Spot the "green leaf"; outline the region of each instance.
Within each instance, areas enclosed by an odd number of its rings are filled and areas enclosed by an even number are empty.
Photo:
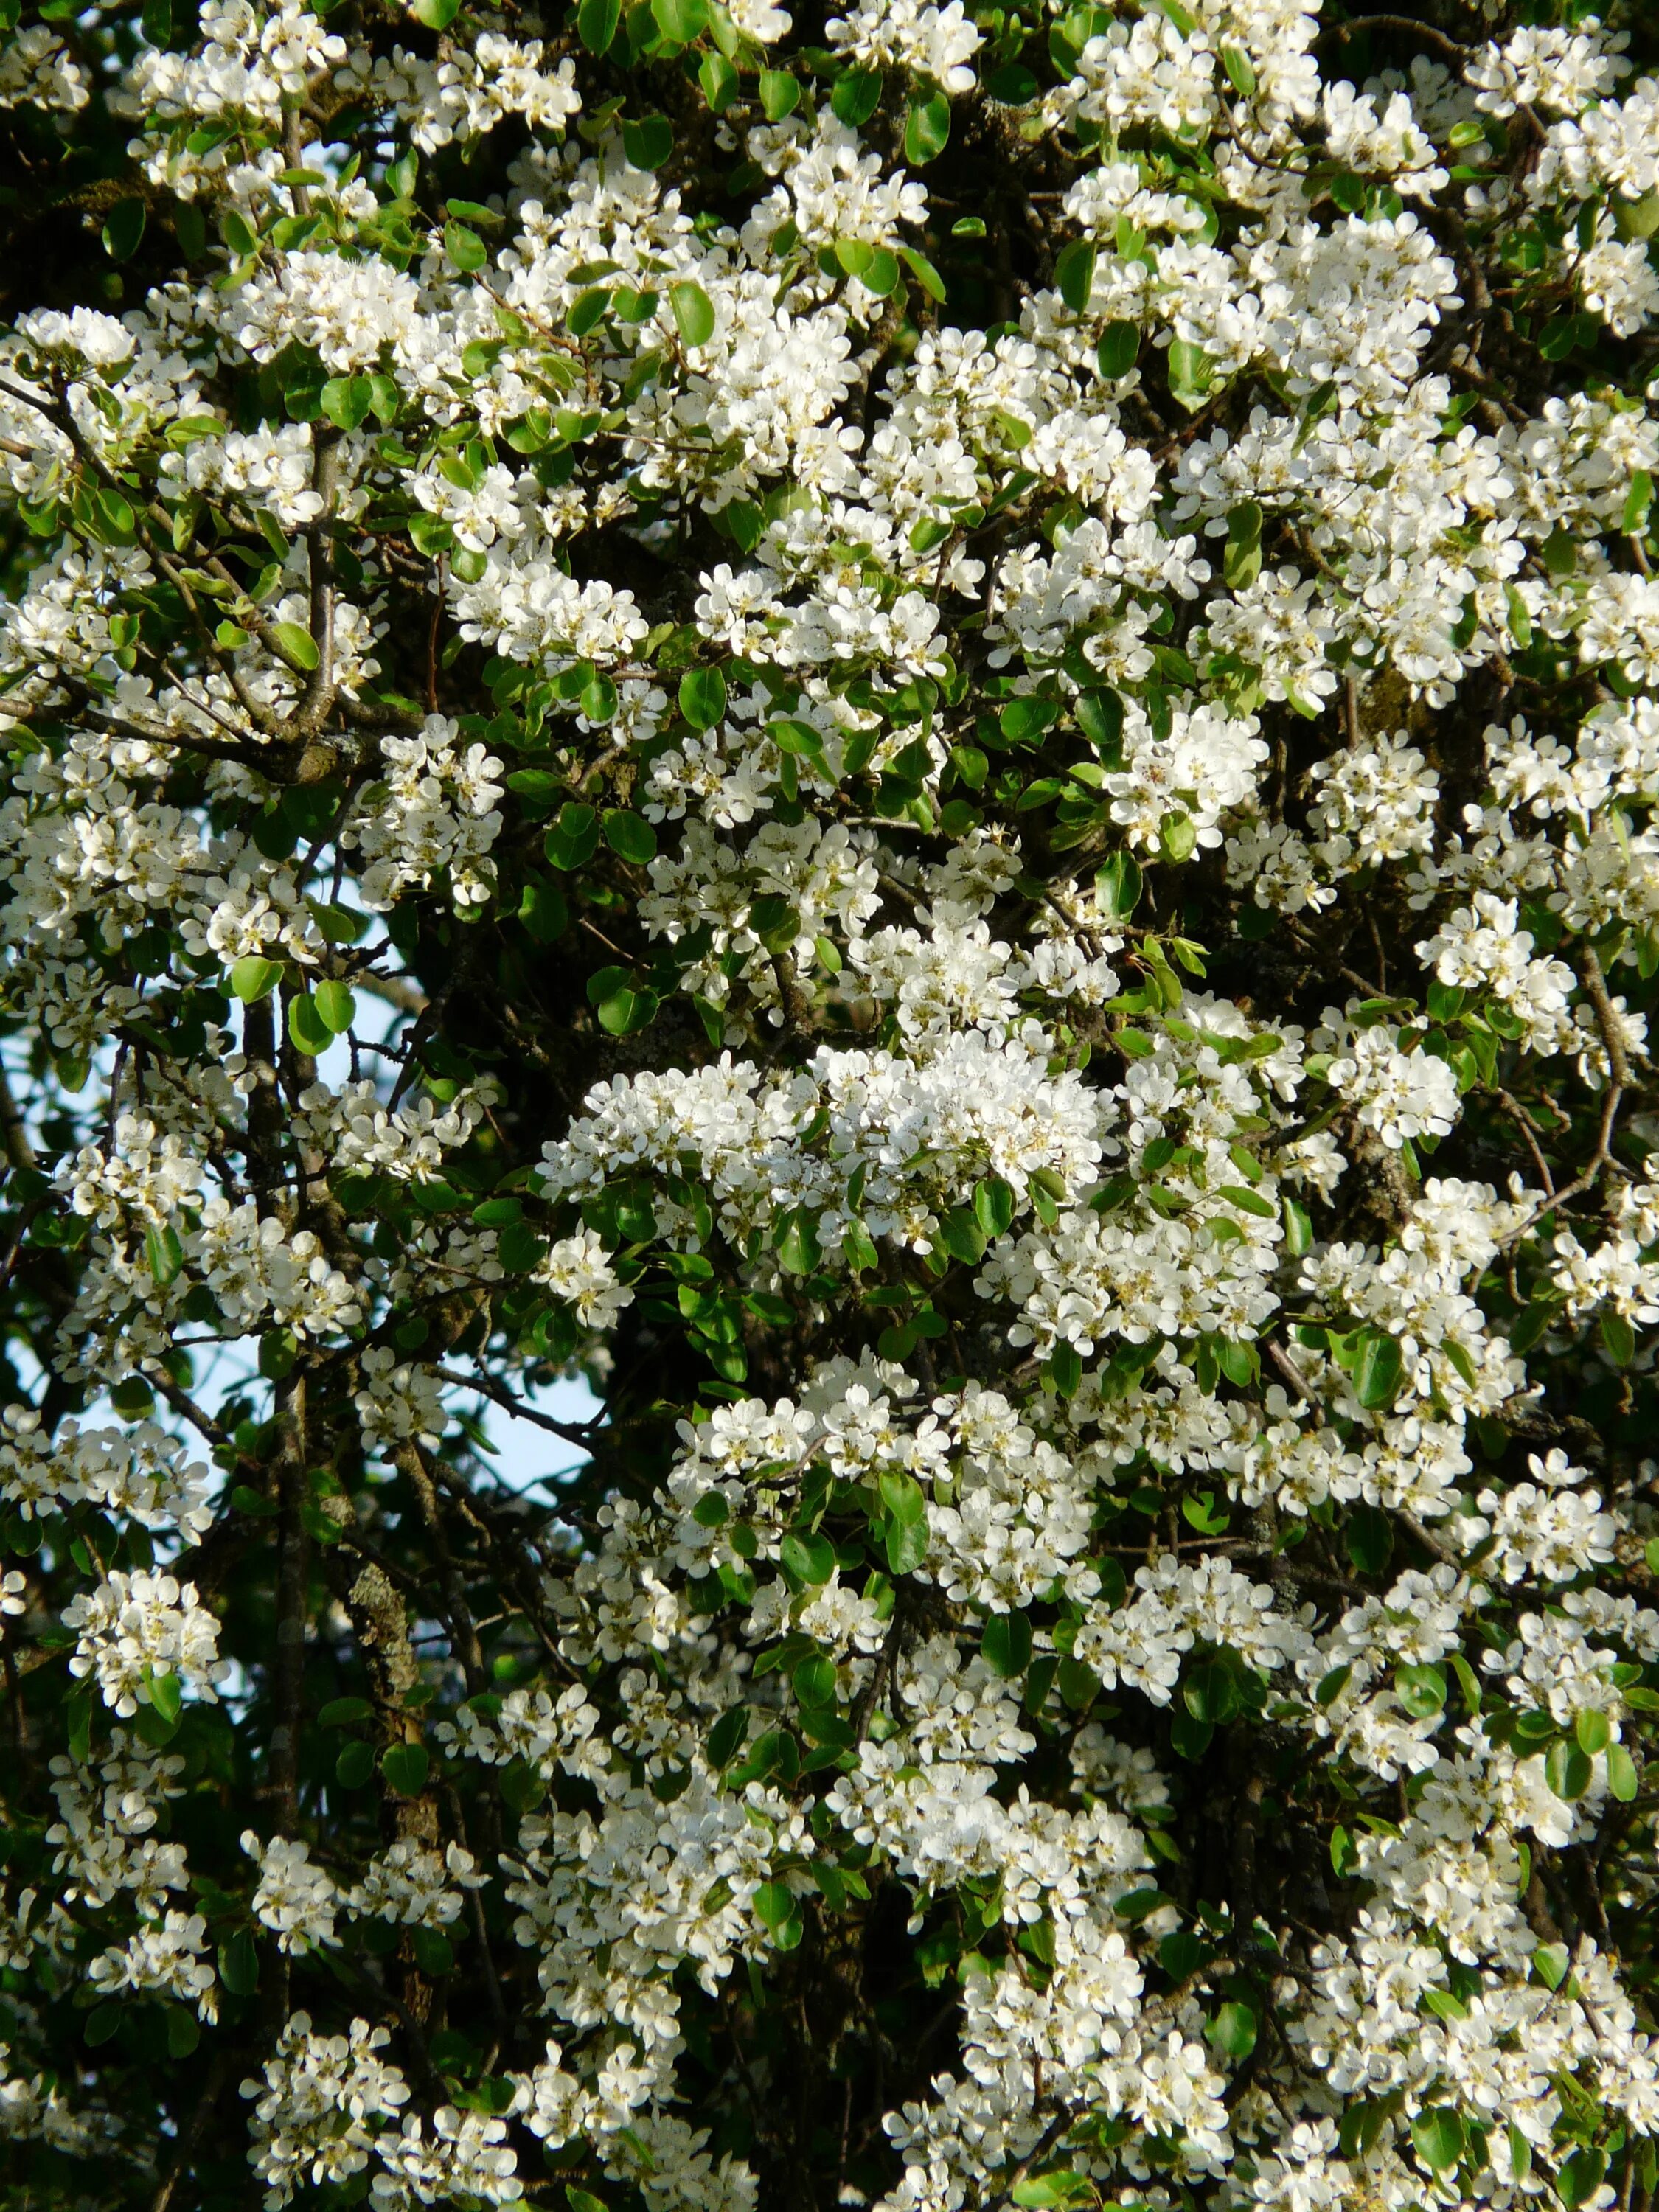
[[[1190,858],[1197,845],[1197,830],[1190,817],[1184,811],[1176,811],[1162,816],[1159,825],[1159,846],[1164,858],[1175,864],[1182,863]]]
[[[1012,1223],[1016,1200],[1013,1188],[1001,1177],[994,1176],[980,1180],[975,1185],[974,1197],[974,1213],[979,1228],[988,1241],[1004,1235]]]
[[[578,33],[583,43],[593,55],[601,57],[608,51],[616,36],[622,13],[621,0],[579,0],[576,19]]]
[[[821,1255],[816,1216],[807,1208],[791,1209],[783,1218],[775,1242],[779,1262],[787,1273],[803,1275],[811,1274],[817,1266]]]
[[[136,198],[118,200],[109,210],[102,231],[102,243],[112,260],[124,263],[136,253],[145,232],[147,210],[143,201]]]
[[[699,347],[708,343],[715,330],[715,312],[711,300],[701,285],[690,280],[670,285],[669,300],[674,319],[683,342],[689,347]]]
[[[256,956],[246,956],[233,965],[229,978],[232,993],[243,1003],[254,1003],[269,994],[284,973],[283,963]]]
[[[1080,240],[1069,242],[1057,256],[1054,267],[1055,283],[1066,304],[1079,315],[1086,312],[1091,294],[1098,251],[1092,240]]]
[[[1556,2191],[1569,2212],[1587,2202],[1599,2189],[1607,2172],[1608,2161],[1606,2151],[1598,2147],[1581,2146],[1564,2160],[1557,2173]]]
[[[767,1929],[775,1934],[799,1913],[799,1902],[786,1883],[769,1881],[758,1885],[754,1893],[753,1901],[757,1916]]]
[[[151,1224],[145,1230],[146,1265],[158,1287],[166,1288],[176,1279],[182,1269],[184,1259],[183,1249],[177,1231],[171,1224],[160,1227]]]
[[[1565,1946],[1540,1944],[1532,1952],[1532,1968],[1544,1985],[1553,1991],[1560,1987],[1569,1970],[1570,1958]]]
[[[1220,1661],[1202,1661],[1189,1670],[1182,1684],[1182,1700],[1188,1713],[1195,1719],[1213,1725],[1223,1724],[1235,1717],[1240,1709],[1238,1683],[1232,1668]]]
[[[344,1788],[357,1789],[365,1786],[372,1778],[374,1764],[373,1747],[365,1741],[353,1741],[343,1747],[337,1759],[334,1770],[337,1781]]]
[[[342,430],[356,431],[371,411],[374,396],[372,381],[366,374],[348,377],[333,377],[325,381],[321,391],[321,404],[324,414]]]
[[[1403,1378],[1403,1357],[1399,1341],[1391,1335],[1374,1331],[1366,1334],[1354,1371],[1355,1390],[1362,1407],[1375,1411],[1392,1404]]]
[[[944,303],[947,295],[944,280],[931,261],[917,250],[908,247],[900,247],[900,259],[911,270],[923,289],[935,301]]]
[[[739,86],[738,72],[726,56],[711,48],[702,55],[698,71],[698,82],[710,111],[717,114],[722,112],[736,95]]]
[[[722,671],[714,667],[700,667],[686,671],[678,685],[678,705],[684,718],[697,732],[708,731],[723,720],[727,708],[727,687]]]
[[[137,535],[136,517],[130,503],[112,489],[106,488],[96,493],[95,506],[100,534],[110,542],[125,544],[134,543]]]
[[[1229,513],[1227,544],[1224,554],[1224,579],[1231,589],[1240,590],[1248,587],[1259,575],[1261,564],[1261,542],[1264,517],[1260,503],[1251,501],[1241,503]]]
[[[78,1765],[84,1765],[90,1756],[92,1695],[90,1690],[76,1690],[65,1698],[64,1708],[70,1757]]]
[[[611,300],[610,287],[600,285],[583,290],[573,302],[566,319],[567,326],[572,337],[580,339],[591,332],[603,319]]]
[[[1121,763],[1124,713],[1123,701],[1115,691],[1097,688],[1080,693],[1073,709],[1079,725],[1106,766],[1115,769]]]
[[[1603,1311],[1600,1323],[1600,1335],[1609,1358],[1617,1368],[1629,1365],[1635,1357],[1637,1341],[1633,1326],[1625,1316],[1609,1309]]]
[[[453,526],[446,520],[435,515],[422,513],[410,516],[408,526],[410,538],[416,550],[430,557],[451,549],[454,542]]]
[[[488,249],[477,234],[464,224],[450,222],[445,225],[444,240],[447,254],[456,268],[465,273],[470,273],[483,266],[488,258]]]
[[[1613,1797],[1620,1802],[1629,1803],[1637,1796],[1638,1787],[1638,1775],[1632,1756],[1624,1744],[1608,1744],[1606,1755],[1606,1768],[1608,1788]]]
[[[1448,2172],[1458,2164],[1465,2146],[1465,2130],[1460,2116],[1452,2107],[1439,2106],[1420,2113],[1411,2123],[1412,2141],[1426,2165],[1436,2173]]]
[[[226,243],[234,255],[245,258],[258,252],[259,240],[257,233],[240,210],[228,207],[220,216],[220,229]]]
[[[325,980],[316,985],[313,995],[318,1016],[331,1035],[343,1035],[350,1030],[356,1012],[355,995],[347,985],[339,981]]]
[[[1039,695],[1012,699],[1000,709],[998,720],[1000,734],[1012,744],[1033,744],[1055,723],[1059,711],[1054,702]]]
[[[739,1705],[728,1709],[713,1726],[707,1739],[706,1750],[710,1764],[718,1769],[726,1766],[746,1740],[749,1716],[745,1706]]]
[[[539,944],[550,944],[562,935],[568,926],[568,905],[562,895],[555,886],[532,878],[526,883],[521,896],[518,918],[530,935]]]
[[[424,1746],[417,1743],[405,1743],[391,1747],[383,1753],[380,1763],[386,1781],[396,1792],[405,1796],[417,1796],[425,1785],[430,1768],[429,1754]]]
[[[460,0],[412,0],[411,13],[428,28],[434,32],[441,32],[448,27],[459,11]]]
[[[702,34],[708,24],[708,13],[706,0],[651,0],[652,13],[664,39],[680,45],[689,45]]]
[[[1454,1651],[1448,1654],[1446,1663],[1449,1665],[1457,1680],[1468,1710],[1473,1715],[1480,1714],[1483,1705],[1483,1697],[1479,1680],[1467,1660],[1461,1652]]]
[[[417,1966],[428,1978],[438,1978],[452,1971],[454,1962],[453,1950],[447,1938],[435,1929],[418,1925],[410,1931],[410,1940]]]
[[[328,1701],[317,1715],[319,1724],[325,1726],[343,1726],[358,1723],[372,1718],[374,1709],[369,1701],[361,1697],[348,1696]]]
[[[597,672],[582,690],[580,703],[583,715],[592,723],[599,726],[608,724],[615,716],[618,702],[617,687],[612,678]]]
[[[1563,1301],[1556,1295],[1538,1296],[1535,1292],[1532,1301],[1521,1313],[1508,1330],[1510,1346],[1517,1355],[1530,1351],[1548,1332],[1563,1311]]]
[[[1550,1789],[1558,1796],[1570,1802],[1583,1796],[1593,1777],[1593,1762],[1577,1743],[1559,1739],[1550,1745],[1545,1759],[1545,1777]]]
[[[964,1207],[955,1207],[950,1211],[940,1225],[938,1242],[951,1257],[966,1265],[974,1266],[982,1258],[987,1239],[973,1212]]]
[[[981,1637],[981,1652],[992,1670],[1002,1679],[1012,1679],[1023,1674],[1030,1661],[1032,1648],[1032,1626],[1028,1614],[1022,1613],[994,1613],[987,1620]]]
[[[546,1256],[548,1247],[545,1240],[537,1234],[533,1225],[520,1219],[501,1224],[497,1254],[503,1269],[507,1273],[523,1273],[537,1267]],[[473,1218],[477,1221],[483,1209],[477,1209]]]
[[[600,1027],[611,1036],[631,1035],[648,1027],[656,1016],[659,1003],[657,993],[648,988],[636,986],[630,980],[608,993],[598,1004],[597,1016]]]
[[[1431,1720],[1443,1710],[1448,1694],[1445,1679],[1437,1666],[1403,1664],[1395,1669],[1395,1691],[1404,1709],[1414,1720]]]
[[[1009,2191],[1009,2200],[1025,2212],[1056,2212],[1056,2208],[1065,2208],[1089,2192],[1089,2185],[1085,2177],[1070,2169],[1057,2169],[1040,2175],[1028,2176],[1016,2182]]]
[[[1606,1712],[1595,1708],[1586,1708],[1579,1711],[1575,1717],[1574,1735],[1580,1748],[1591,1758],[1607,1749],[1611,1742],[1611,1724]]]
[[[858,129],[869,120],[879,104],[884,83],[880,73],[865,70],[850,70],[838,78],[831,94],[831,108],[837,118],[850,128]]]
[[[1170,343],[1167,358],[1167,374],[1170,395],[1188,411],[1194,411],[1206,403],[1212,388],[1214,364],[1210,356],[1198,344],[1176,338]]]
[[[1247,99],[1254,96],[1256,89],[1255,72],[1248,55],[1237,45],[1224,45],[1220,51],[1220,57],[1228,78],[1240,96]]]
[[[777,123],[792,114],[799,105],[802,95],[800,85],[793,74],[786,70],[763,69],[758,76],[758,89],[763,112],[769,122]]]
[[[893,1576],[909,1574],[924,1563],[927,1553],[927,1529],[925,1522],[911,1522],[890,1520],[885,1529],[884,1549],[888,1566]]]
[[[260,1374],[269,1380],[280,1381],[292,1372],[298,1358],[298,1340],[294,1330],[284,1325],[266,1329],[261,1335],[258,1350],[258,1368]]]
[[[1081,1358],[1073,1344],[1061,1340],[1054,1345],[1048,1363],[1048,1374],[1057,1394],[1062,1398],[1068,1400],[1075,1395],[1081,1385],[1082,1373]]]
[[[335,1034],[313,995],[307,994],[290,998],[287,1009],[287,1029],[289,1038],[300,1052],[314,1058],[326,1051]]]
[[[279,622],[271,626],[270,634],[276,643],[293,663],[307,672],[314,672],[319,664],[319,648],[307,629],[294,623]]]
[[[926,1522],[927,1504],[925,1494],[914,1477],[902,1471],[887,1471],[878,1477],[878,1490],[884,1509],[894,1522],[903,1526],[924,1526]]]
[[[654,172],[666,162],[674,149],[672,125],[661,115],[652,115],[635,121],[624,121],[622,131],[625,155],[632,166],[643,171]]]
[[[1143,882],[1140,868],[1133,857],[1125,852],[1109,855],[1096,873],[1097,896],[1103,916],[1122,921],[1132,915],[1141,896]]]
[[[1222,2055],[1237,2063],[1248,2057],[1256,2045],[1258,2030],[1255,2014],[1249,2005],[1236,2001],[1222,2004],[1206,2032],[1207,2039]]]
[[[610,847],[621,858],[633,865],[643,866],[654,857],[657,850],[657,837],[652,825],[638,815],[623,809],[608,809],[603,816],[604,836]]]
[[[767,724],[766,734],[781,752],[808,759],[816,764],[823,765],[823,742],[819,732],[810,724],[793,719],[781,719]]]
[[[1362,1574],[1379,1574],[1387,1565],[1393,1548],[1393,1528],[1388,1515],[1379,1508],[1359,1503],[1351,1510],[1344,1532],[1345,1547],[1352,1563]]]
[[[951,133],[951,104],[943,94],[936,92],[912,100],[907,117],[903,139],[905,159],[915,167],[925,166],[944,151]]]
[[[1103,380],[1115,380],[1127,374],[1135,363],[1139,350],[1140,330],[1133,321],[1119,319],[1108,324],[1101,337],[1097,351],[1097,366]]]
[[[149,1680],[149,1704],[165,1723],[174,1724],[179,1719],[182,1708],[182,1686],[179,1676],[170,1671],[151,1673]]]
[[[807,1587],[817,1587],[828,1583],[836,1569],[836,1557],[834,1547],[827,1538],[818,1534],[805,1535],[793,1531],[782,1539],[779,1555],[785,1568]]]
[[[558,818],[547,834],[544,844],[545,856],[552,866],[567,872],[584,865],[596,851],[599,832],[599,812],[589,805],[569,801],[562,807]]]
[[[251,1932],[240,1929],[221,1945],[218,1954],[220,1978],[228,1992],[239,1997],[256,1993],[259,1981],[258,1950]]]

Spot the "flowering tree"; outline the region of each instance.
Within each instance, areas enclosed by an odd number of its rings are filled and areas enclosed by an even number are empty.
[[[1073,6],[590,0],[544,18],[433,0],[9,3],[0,82],[10,253],[0,360],[3,944],[0,2154],[9,2207],[556,2206],[563,2212],[1534,2205],[1646,2211],[1659,2166],[1659,2045],[1653,2042],[1658,1541],[1659,1146],[1645,1023],[1659,964],[1659,102],[1653,9],[1319,17],[1289,0]],[[566,1420],[546,1386],[580,1371],[604,1412]],[[541,1485],[489,1472],[514,1422]]]

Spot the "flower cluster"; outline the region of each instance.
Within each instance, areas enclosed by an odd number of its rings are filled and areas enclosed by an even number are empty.
[[[111,0],[0,29],[0,132],[15,265],[1,330],[0,880],[0,2141],[20,2207],[305,2206],[1080,2212],[1650,2211],[1659,2184],[1659,16],[1541,1],[1370,15],[1314,0],[585,1],[567,9]]]

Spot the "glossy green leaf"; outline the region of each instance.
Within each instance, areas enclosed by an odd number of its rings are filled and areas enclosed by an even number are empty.
[[[268,995],[280,980],[284,971],[283,963],[256,956],[246,956],[233,965],[228,977],[234,995],[245,1003],[255,1003]]]
[[[644,866],[654,857],[657,850],[657,836],[651,824],[640,816],[623,809],[607,809],[602,817],[605,840],[619,857],[635,866]]]
[[[992,1613],[981,1632],[981,1650],[994,1674],[1006,1680],[1021,1675],[1030,1662],[1033,1641],[1030,1619],[1024,1613]]]
[[[102,242],[111,258],[119,263],[131,259],[138,249],[145,232],[147,212],[144,202],[137,198],[119,199],[109,210],[102,229]]]
[[[335,1032],[323,1013],[315,997],[309,994],[294,995],[288,1002],[286,1021],[289,1036],[297,1049],[303,1054],[315,1058],[328,1049]]]
[[[1075,313],[1081,314],[1087,311],[1093,284],[1098,252],[1091,240],[1074,240],[1061,249],[1055,261],[1055,283],[1065,302]]]
[[[934,93],[913,100],[907,114],[903,139],[905,160],[915,167],[925,166],[943,152],[951,134],[951,112],[949,101],[943,94]]]
[[[576,18],[578,33],[584,46],[595,56],[601,56],[608,52],[616,36],[622,14],[622,0],[579,0]]]
[[[444,243],[448,258],[456,268],[465,273],[473,272],[483,266],[488,258],[488,249],[477,233],[464,224],[452,222],[445,225]]]
[[[673,134],[669,122],[659,114],[623,123],[623,149],[629,161],[635,168],[653,173],[665,164],[673,150]]]
[[[350,988],[342,981],[325,979],[316,985],[313,994],[317,1012],[325,1028],[332,1035],[342,1035],[350,1030],[356,1014],[356,998]]]
[[[712,301],[700,284],[688,281],[672,284],[669,289],[670,305],[681,339],[689,347],[699,347],[707,343],[715,330],[715,313]]]
[[[1436,2173],[1447,2172],[1460,2162],[1465,2145],[1465,2130],[1460,2116],[1452,2107],[1438,2106],[1419,2113],[1411,2123],[1411,2138],[1424,2162]]]
[[[314,672],[319,665],[319,652],[316,642],[307,629],[295,623],[283,621],[272,624],[270,634],[276,645],[290,661],[307,672]]]
[[[430,1769],[429,1754],[423,1745],[406,1742],[391,1747],[383,1754],[380,1761],[381,1770],[392,1789],[404,1796],[417,1796],[425,1786]]]
[[[832,91],[830,105],[837,118],[853,129],[860,129],[874,113],[882,96],[883,81],[878,71],[855,69],[846,71],[838,78]]]
[[[1391,1335],[1373,1331],[1365,1336],[1354,1370],[1354,1386],[1360,1405],[1370,1411],[1391,1405],[1403,1380],[1403,1358],[1399,1340]]]
[[[687,671],[679,682],[678,693],[679,710],[693,728],[700,732],[709,730],[724,719],[727,706],[727,689],[724,674],[716,667],[700,667]]]

